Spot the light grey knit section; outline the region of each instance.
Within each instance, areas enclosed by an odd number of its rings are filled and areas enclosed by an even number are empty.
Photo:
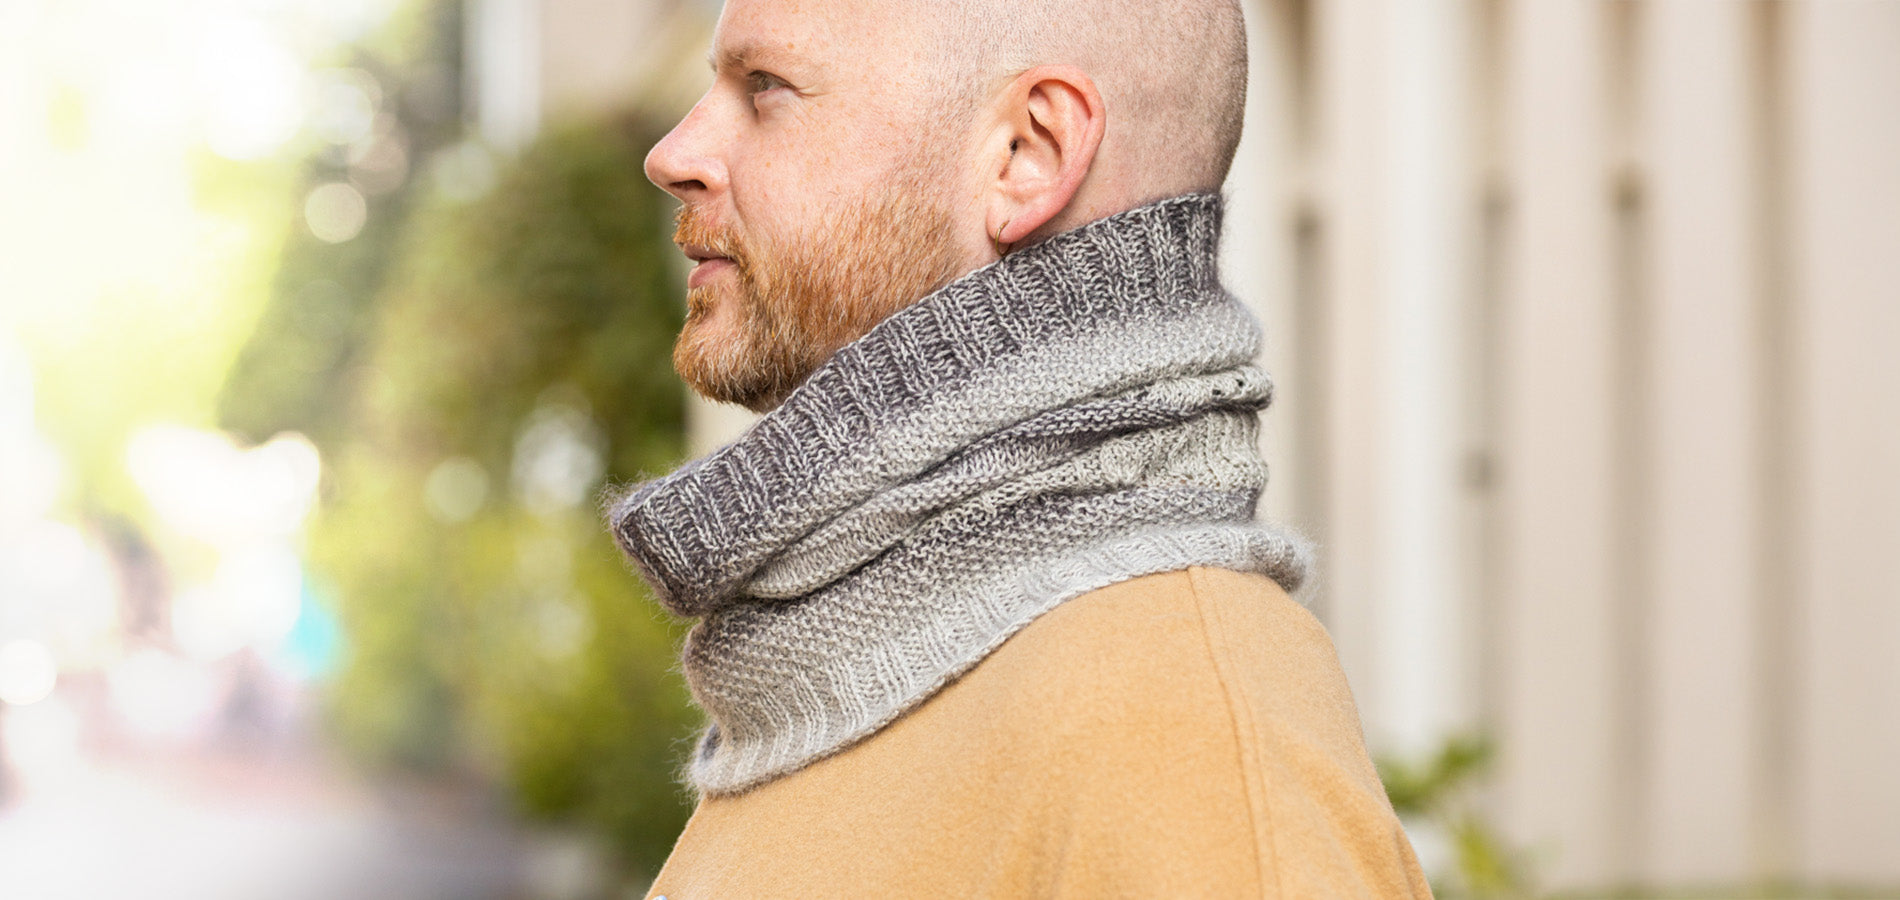
[[[1131,578],[1197,564],[1266,574],[1295,591],[1308,568],[1305,544],[1252,520],[1267,474],[1255,448],[1256,413],[1271,401],[1271,382],[1255,365],[1257,326],[1217,280],[1221,201],[1213,195],[1188,195],[1113,216],[1023,250],[959,280],[890,318],[839,353],[739,440],[617,500],[608,513],[615,536],[670,610],[702,618],[688,636],[682,665],[692,692],[711,720],[688,768],[692,784],[709,795],[740,792],[790,772],[873,734],[970,668],[1037,617],[1070,598]]]

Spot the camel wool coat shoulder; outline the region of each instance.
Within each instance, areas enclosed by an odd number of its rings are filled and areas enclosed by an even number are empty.
[[[1429,897],[1429,889],[1365,751],[1358,714],[1332,644],[1318,621],[1267,578],[1206,567],[1129,580],[1070,600],[1034,621],[959,680],[862,743],[742,794],[703,798],[647,896],[677,900],[720,898],[1284,898]]]

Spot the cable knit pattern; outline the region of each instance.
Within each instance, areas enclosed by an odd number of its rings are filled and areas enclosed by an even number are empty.
[[[1271,400],[1271,382],[1255,365],[1258,327],[1217,278],[1222,200],[1197,193],[1103,219],[1015,253],[922,299],[843,349],[739,440],[659,480],[637,486],[609,506],[610,526],[622,547],[674,613],[703,618],[688,636],[682,664],[690,689],[711,720],[688,767],[692,784],[710,795],[740,792],[790,772],[873,734],[981,660],[1014,633],[1064,600],[1129,578],[1196,565],[1264,573],[1292,592],[1308,568],[1305,544],[1252,520],[1267,474],[1255,448],[1256,413]]]

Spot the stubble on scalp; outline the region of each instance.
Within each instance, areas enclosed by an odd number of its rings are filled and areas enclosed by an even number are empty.
[[[718,229],[690,204],[680,210],[675,241],[703,245],[735,262],[738,295],[724,298],[737,320],[731,328],[709,328],[717,298],[711,285],[688,290],[688,316],[673,353],[675,368],[693,389],[715,401],[735,403],[761,413],[776,407],[836,352],[894,314],[960,275],[950,229],[952,216],[942,178],[947,168],[915,159],[903,171],[826,213],[817,227],[779,243],[738,236]]]
[[[937,56],[969,83],[971,92],[982,96],[1034,66],[1059,63],[1079,66],[1093,78],[1109,110],[1104,153],[1124,159],[1138,182],[1136,193],[1150,200],[1192,190],[1218,191],[1232,165],[1244,123],[1248,69],[1245,16],[1238,0],[950,0],[928,6],[939,15]]]

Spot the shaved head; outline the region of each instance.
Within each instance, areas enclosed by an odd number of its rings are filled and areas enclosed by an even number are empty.
[[[1100,164],[1130,171],[1117,173],[1139,185],[1137,202],[1196,190],[1217,191],[1230,169],[1241,134],[1246,98],[1248,58],[1245,26],[1240,0],[956,0],[935,5],[945,60],[954,60],[964,85],[980,99],[1006,80],[1037,65],[1073,64],[1094,78],[1110,113]]]

